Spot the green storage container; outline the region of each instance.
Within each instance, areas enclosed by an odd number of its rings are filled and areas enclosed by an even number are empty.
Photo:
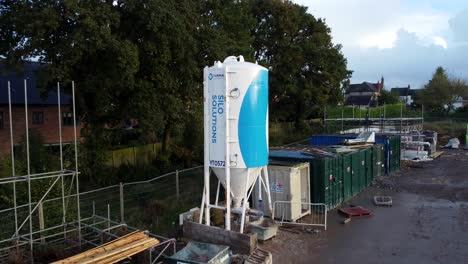
[[[341,168],[342,159],[340,155],[333,158],[318,158],[310,160],[311,168],[311,173],[310,177],[311,185],[311,201],[314,203],[324,203],[328,206],[328,210],[334,208],[342,202],[343,202],[343,188]]]
[[[377,177],[379,177],[383,175],[385,170],[385,146],[382,144],[377,144],[373,146],[372,153],[373,179]]]
[[[328,209],[332,209],[357,194],[370,185],[375,176],[382,173],[382,164],[385,154],[381,144],[373,146],[345,154],[337,154],[332,157],[315,157],[301,153],[301,151],[274,151],[270,152],[270,158],[274,160],[280,160],[309,162],[310,166],[310,175],[311,203],[323,203],[327,205]]]

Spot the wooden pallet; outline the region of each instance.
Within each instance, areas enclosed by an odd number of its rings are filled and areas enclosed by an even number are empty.
[[[445,152],[443,151],[437,151],[435,152],[430,155],[429,156],[429,157],[434,159],[439,157],[440,156]]]
[[[55,262],[52,264],[88,264],[92,263],[103,264],[107,264],[116,263],[132,256],[149,248],[153,247],[160,243],[157,239],[149,237],[146,233],[136,231],[97,247],[60,261]]]
[[[355,206],[357,207],[353,207],[343,208],[339,209],[339,212],[343,214],[348,218],[354,218],[369,217],[373,215],[373,212],[367,209],[360,206]]]

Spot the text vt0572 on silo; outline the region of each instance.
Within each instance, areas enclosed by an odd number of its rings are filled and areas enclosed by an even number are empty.
[[[222,62],[216,61],[213,66],[204,68],[204,187],[200,219],[201,224],[205,218],[205,224],[210,225],[210,208],[217,208],[225,211],[225,228],[230,231],[232,218],[240,218],[240,233],[244,232],[245,218],[248,207],[248,200],[254,187],[264,188],[270,205],[271,201],[267,168],[268,162],[268,69],[253,63],[245,62],[242,56],[230,56]],[[218,205],[217,199],[213,205],[210,200],[210,174],[211,170],[218,178],[217,198],[219,195],[220,184],[224,187],[226,195],[224,206]]]

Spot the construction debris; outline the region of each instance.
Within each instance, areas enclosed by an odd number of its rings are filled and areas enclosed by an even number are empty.
[[[453,149],[458,149],[460,144],[460,140],[457,138],[452,138],[452,140],[451,138],[447,144],[443,146],[444,148]]]
[[[374,196],[374,198],[373,200],[375,205],[380,206],[392,206],[392,197],[388,196]]]
[[[227,246],[205,243],[191,241],[183,249],[179,251],[175,254],[167,258],[165,263],[177,264],[180,263],[196,263],[203,264],[201,263],[212,264],[226,264],[231,263],[229,252],[229,247]]]
[[[249,225],[251,232],[258,234],[257,235],[258,240],[264,241],[274,237],[277,235],[278,227],[278,226],[275,221],[269,218],[261,218],[261,219],[249,223]]]
[[[419,161],[432,161],[432,159],[427,155],[429,154],[428,151],[414,150],[409,150],[405,149],[403,150],[402,151],[401,160],[406,160],[418,162]]]
[[[433,153],[429,156],[429,157],[434,159],[439,157],[445,152],[443,151],[438,151]]]
[[[272,258],[272,254],[268,251],[261,249],[257,247],[256,249],[248,258],[244,263],[247,264],[271,264],[273,263]]]
[[[375,143],[375,132],[361,132],[356,138],[352,139],[345,139],[344,141],[345,145],[366,144],[364,143]]]
[[[97,247],[60,261],[55,262],[52,264],[88,264],[92,263],[101,264],[110,264],[119,262],[156,245],[160,243],[157,239],[149,237],[146,233],[136,231]]]
[[[342,222],[342,224],[346,224],[350,222],[351,222],[351,218],[345,218]]]

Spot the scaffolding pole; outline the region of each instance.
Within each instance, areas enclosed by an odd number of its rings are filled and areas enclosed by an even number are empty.
[[[15,169],[14,146],[13,126],[12,123],[13,118],[12,117],[11,94],[11,90],[10,81],[8,81],[8,91],[9,111],[9,119],[10,135],[11,155],[12,176],[14,178],[16,174]],[[18,236],[18,224],[17,207],[16,186],[16,182],[13,182],[13,197],[14,209],[15,229],[15,236]]]
[[[78,161],[78,154],[77,139],[77,135],[76,128],[77,130],[76,121],[77,117],[76,116],[76,112],[75,91],[75,85],[73,80],[72,83],[72,92],[73,118],[74,138],[75,158],[75,162],[76,184],[76,189],[77,197],[76,195],[77,205],[77,210],[78,236],[78,240],[81,250],[81,233],[80,204],[79,182]]]
[[[32,220],[31,213],[32,215],[31,186],[31,182],[30,173],[31,175],[30,166],[30,162],[29,139],[29,133],[28,110],[28,100],[27,85],[27,81],[28,80],[24,79],[24,86],[25,108],[25,118],[26,136],[27,168],[28,192],[29,214],[29,228],[30,232],[29,236],[30,254],[30,262],[34,264],[33,251],[33,229]]]
[[[59,137],[60,159],[61,180],[61,184],[62,206],[62,221],[64,232],[64,239],[66,239],[66,215],[65,196],[65,192],[64,177],[63,170],[64,172],[63,158],[63,154],[62,133],[62,124],[61,103],[60,83],[58,82],[57,82],[57,89],[58,111],[58,119]]]

